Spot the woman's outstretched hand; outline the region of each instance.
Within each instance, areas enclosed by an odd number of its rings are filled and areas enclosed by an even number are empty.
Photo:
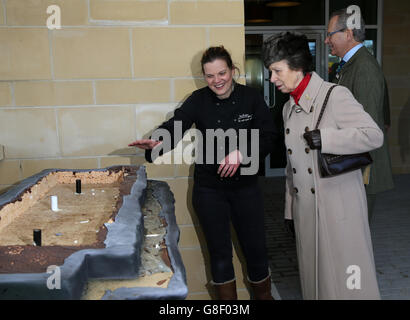
[[[163,142],[150,139],[139,139],[141,140],[137,140],[127,145],[131,147],[133,147],[134,146],[145,150],[150,149],[152,149],[161,143]]]
[[[239,150],[234,150],[236,151],[233,151],[224,158],[220,163],[217,173],[219,175],[222,177],[232,177],[236,172],[240,164],[243,159],[243,157]]]

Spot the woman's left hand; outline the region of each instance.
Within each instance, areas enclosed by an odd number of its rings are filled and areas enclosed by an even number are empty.
[[[236,151],[233,151],[224,158],[220,163],[217,173],[219,175],[222,177],[232,177],[236,172],[239,167],[241,162],[243,159],[243,157],[239,150],[234,150]]]
[[[316,129],[312,131],[307,131],[307,132],[303,134],[303,136],[307,142],[307,143],[312,150],[314,149],[321,150],[322,147],[321,142],[321,137],[320,130],[318,129]]]

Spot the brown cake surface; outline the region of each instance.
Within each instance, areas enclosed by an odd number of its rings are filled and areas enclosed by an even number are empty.
[[[108,232],[103,223],[111,223],[115,221],[115,217],[122,205],[123,196],[129,194],[132,186],[136,180],[138,167],[115,167],[105,171],[71,172],[64,171],[54,172],[45,177],[13,201],[1,208],[0,215],[0,273],[37,273],[46,272],[48,265],[62,265],[68,256],[81,249],[105,248],[104,241]],[[42,229],[42,247],[33,245],[33,229]],[[50,195],[57,195],[59,211],[55,212],[51,210]],[[82,193],[79,195],[75,193],[75,179],[82,179]]]

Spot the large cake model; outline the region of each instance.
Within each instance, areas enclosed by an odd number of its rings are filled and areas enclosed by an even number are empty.
[[[177,246],[179,234],[174,212],[174,199],[166,182],[147,180],[145,166],[115,166],[102,169],[78,170],[49,169],[24,180],[17,186],[0,196],[0,299],[184,299],[187,294],[185,270]],[[139,286],[137,280],[145,274],[156,273],[160,276],[168,275],[166,286],[158,286],[166,280],[151,285],[149,276],[144,286]],[[92,292],[95,285],[105,288],[102,296],[93,296]],[[152,201],[157,202],[158,212],[145,208]],[[114,281],[115,285],[110,287],[106,279]]]

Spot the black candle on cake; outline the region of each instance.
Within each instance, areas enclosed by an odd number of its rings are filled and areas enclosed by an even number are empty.
[[[41,229],[34,229],[33,232],[33,240],[35,245],[37,246],[41,246]]]

